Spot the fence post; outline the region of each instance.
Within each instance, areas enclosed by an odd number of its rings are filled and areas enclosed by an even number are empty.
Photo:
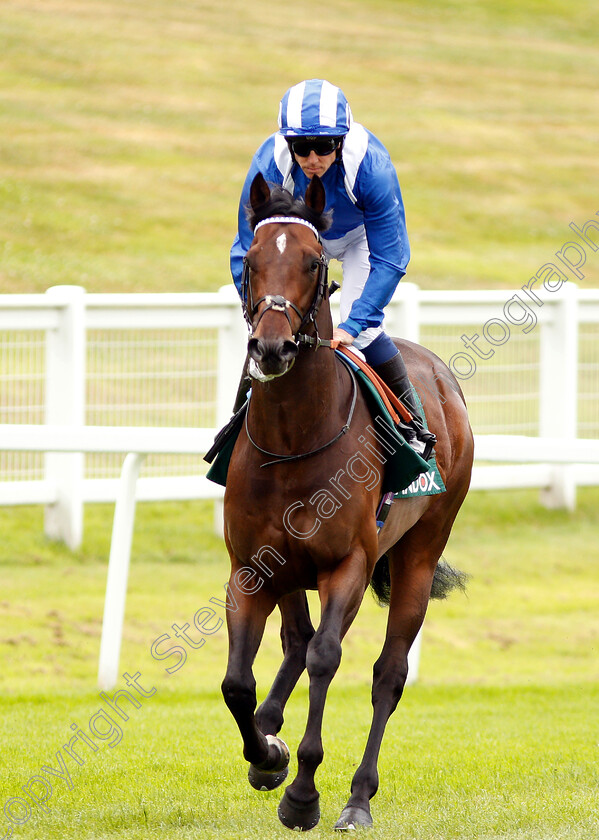
[[[46,293],[56,305],[59,318],[58,329],[48,331],[46,343],[46,384],[45,423],[60,425],[83,425],[85,420],[85,379],[86,357],[85,302],[85,289],[78,286],[63,285],[49,288]],[[70,549],[76,549],[81,544],[83,525],[83,499],[84,453],[45,453],[45,476],[57,489],[57,501],[45,508],[45,534],[52,539],[64,541]]]
[[[129,453],[123,463],[115,508],[108,569],[102,628],[98,674],[98,686],[106,690],[114,688],[117,682],[125,609],[127,586],[133,537],[136,502],[136,485],[143,462],[146,456],[142,453]]]
[[[567,281],[557,293],[552,306],[555,314],[551,321],[542,325],[540,343],[539,437],[577,438],[578,366],[578,286]],[[552,469],[552,479],[550,485],[541,491],[541,503],[549,509],[563,508],[574,510],[576,503],[576,492],[575,469],[573,465],[555,465]]]
[[[219,329],[218,338],[216,416],[216,425],[218,430],[227,423],[231,416],[247,351],[248,334],[241,310],[240,299],[234,284],[231,283],[220,288],[219,293],[223,300],[223,304],[229,307],[230,318],[227,326]],[[216,499],[214,509],[214,524],[216,535],[223,536],[223,499]]]
[[[408,653],[408,675],[406,681],[406,686],[413,685],[418,681],[420,656],[421,652],[423,627],[421,627]]]

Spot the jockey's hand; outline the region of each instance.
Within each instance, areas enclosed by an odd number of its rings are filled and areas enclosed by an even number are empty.
[[[339,328],[334,328],[333,333],[333,340],[337,340],[341,344],[346,345],[350,345],[355,341],[354,337],[344,330]]]

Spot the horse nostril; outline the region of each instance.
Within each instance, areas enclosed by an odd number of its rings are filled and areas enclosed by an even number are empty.
[[[296,357],[298,353],[298,345],[292,340],[287,339],[283,341],[280,352],[280,357],[288,361]]]
[[[290,365],[298,353],[298,347],[296,343],[289,339],[276,338],[272,339],[253,337],[248,340],[248,353],[250,357],[260,368],[263,373],[275,375],[281,375]]]
[[[251,338],[248,342],[248,352],[251,358],[256,362],[260,361],[263,356],[263,352],[264,352],[262,343],[259,339],[255,338]]]

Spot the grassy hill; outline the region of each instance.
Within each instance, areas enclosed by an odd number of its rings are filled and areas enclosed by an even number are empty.
[[[409,278],[426,288],[518,287],[569,238],[568,222],[582,223],[599,210],[596,193],[599,98],[598,8],[591,0],[463,1],[333,0],[325,4],[307,0],[296,8],[264,2],[197,0],[5,0],[0,6],[0,292],[34,292],[58,283],[78,283],[93,291],[209,291],[228,281],[228,250],[234,231],[239,191],[254,149],[276,126],[277,103],[288,85],[310,76],[325,77],[344,88],[356,118],[377,133],[389,148],[401,177],[413,250]],[[599,282],[599,258],[587,266],[589,286]]]

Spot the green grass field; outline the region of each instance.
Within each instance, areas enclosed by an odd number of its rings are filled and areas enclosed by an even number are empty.
[[[335,0],[289,5],[206,0],[5,0],[0,7],[0,293],[39,292],[54,284],[77,283],[92,292],[209,291],[229,282],[228,258],[241,186],[254,149],[275,126],[278,102],[286,87],[308,76],[323,76],[344,88],[357,118],[381,137],[393,156],[402,183],[413,255],[407,277],[424,288],[504,288],[512,294],[571,237],[569,222],[581,224],[598,213],[599,55],[599,12],[592,0],[431,0]],[[289,837],[275,815],[281,791],[259,795],[249,787],[238,734],[219,689],[226,662],[226,633],[221,628],[171,676],[151,654],[152,642],[222,594],[229,567],[222,541],[213,534],[210,503],[138,506],[120,672],[139,673],[141,686],[157,689],[121,722],[122,739],[112,747],[100,738],[79,745],[81,765],[67,756],[62,778],[42,773],[44,764],[59,770],[63,747],[106,706],[95,684],[113,508],[87,506],[83,547],[74,553],[44,539],[41,508],[0,509],[0,837],[29,840],[253,839]],[[408,689],[388,728],[380,760],[381,788],[373,803],[373,840],[596,840],[599,740],[596,720],[599,690],[599,489],[580,489],[576,513],[545,511],[533,492],[471,493],[458,519],[445,558],[471,575],[467,593],[430,606],[426,622],[419,683]],[[369,727],[371,669],[382,644],[386,615],[368,594],[344,645],[343,662],[330,690],[324,727],[325,761],[317,774],[323,818],[311,837],[328,837],[344,803]],[[307,710],[307,681],[303,678],[288,707],[284,731],[294,768]],[[262,699],[279,662],[278,626],[273,617],[255,666]],[[580,286],[599,286],[599,254],[590,254]],[[40,772],[54,787],[46,805],[35,805],[30,794],[45,798]],[[502,422],[501,407],[475,406]]]
[[[459,518],[445,557],[471,575],[467,594],[431,604],[425,630],[419,683],[408,690],[390,723],[380,759],[381,787],[372,807],[376,822],[372,838],[597,838],[596,790],[599,781],[596,709],[599,697],[597,535],[598,490],[581,490],[577,513],[548,512],[539,506],[534,492],[471,494]],[[121,722],[122,739],[112,747],[94,737],[99,752],[81,749],[82,767],[66,758],[73,786],[56,777],[46,812],[35,806],[15,838],[255,838],[287,836],[275,815],[280,792],[257,794],[248,786],[239,735],[218,691],[226,662],[226,635],[223,627],[169,676],[150,652],[153,641],[222,594],[229,566],[222,541],[213,535],[210,503],[139,505],[134,544],[120,673],[140,674],[141,687],[157,691]],[[0,648],[3,666],[0,676],[1,802],[24,796],[23,785],[42,797],[41,785],[32,780],[45,764],[60,769],[55,756],[72,736],[71,723],[90,734],[90,718],[106,706],[95,686],[111,506],[89,506],[86,516],[86,538],[82,549],[74,554],[43,539],[41,513],[38,509],[0,510],[1,531],[8,536],[0,548]],[[386,614],[368,594],[344,645],[343,662],[330,690],[325,719],[325,760],[317,775],[322,799],[322,823],[311,835],[327,837],[348,795],[348,785],[364,745],[370,717],[370,671],[382,643]],[[273,616],[256,664],[259,697],[263,697],[279,662],[278,625]],[[283,734],[294,754],[302,734],[307,708],[307,684],[304,676],[289,705]]]

